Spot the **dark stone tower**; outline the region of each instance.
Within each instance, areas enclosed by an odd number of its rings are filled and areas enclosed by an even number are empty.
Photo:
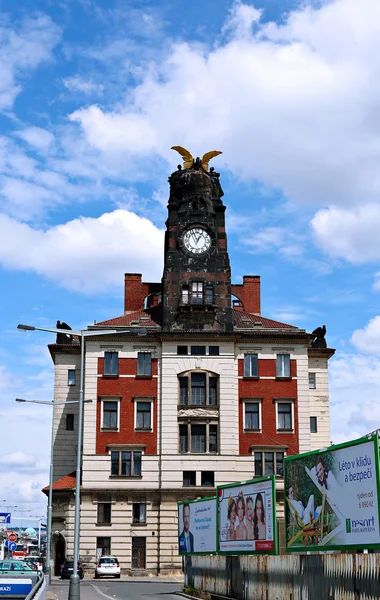
[[[163,276],[163,328],[168,331],[184,331],[199,330],[221,332],[232,332],[231,285],[231,276],[225,227],[225,208],[221,199],[223,193],[219,180],[219,174],[212,169],[208,172],[204,169],[200,160],[196,159],[190,168],[179,168],[169,177],[170,193],[168,208],[168,218],[166,223],[164,269]]]

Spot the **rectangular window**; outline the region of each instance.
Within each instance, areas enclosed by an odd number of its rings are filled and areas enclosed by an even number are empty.
[[[109,537],[97,537],[96,539],[97,553],[97,558],[100,558],[100,556],[110,556],[111,554],[111,538]]]
[[[290,354],[279,354],[278,356],[277,354],[276,365],[276,377],[283,378],[289,378],[290,376]]]
[[[180,380],[180,405],[188,405],[188,378],[186,377],[181,377]]]
[[[260,402],[244,402],[245,420],[245,430],[260,430]]]
[[[144,503],[133,503],[133,523],[146,523],[146,504]]]
[[[209,346],[209,355],[212,356],[219,356],[219,346]]]
[[[209,428],[209,453],[217,453],[218,446],[217,431],[217,425],[211,425],[210,423]]]
[[[192,296],[191,300],[192,304],[203,304],[203,282],[192,282]]]
[[[118,429],[118,402],[114,401],[103,401],[102,406],[103,406],[103,410],[102,429]]]
[[[191,373],[191,405],[205,405],[206,401],[206,373]]]
[[[215,484],[214,473],[213,471],[202,471],[201,474],[201,486],[208,487],[214,487]]]
[[[68,386],[72,386],[76,385],[76,373],[75,369],[69,369],[68,372]]]
[[[209,285],[207,285],[206,288],[206,304],[208,305],[212,305],[214,301],[214,297],[213,286]]]
[[[69,431],[74,431],[74,414],[70,413],[69,413],[67,414],[66,415],[66,430]]]
[[[311,416],[310,419],[310,432],[313,433],[317,433],[317,417],[315,416]]]
[[[196,471],[184,471],[183,474],[183,486],[188,487],[192,486],[190,487],[196,486]]]
[[[116,352],[105,352],[104,355],[104,375],[118,375],[118,353]]]
[[[188,347],[186,346],[177,346],[177,355],[187,355],[188,353]]]
[[[284,452],[277,452],[256,451],[254,454],[255,477],[266,476],[274,474],[278,476],[283,476]]]
[[[151,376],[152,374],[151,352],[138,352],[138,356],[137,358],[138,362],[137,371],[137,375],[144,376]]]
[[[182,287],[182,304],[184,305],[188,305],[189,303],[189,288],[187,285]]]
[[[152,408],[151,402],[136,402],[136,428],[138,429],[151,430],[151,406]]]
[[[191,425],[191,453],[206,453],[206,425]]]
[[[137,477],[141,476],[142,468],[141,470],[142,455],[141,451],[111,451],[111,475],[114,476],[133,477]]]
[[[191,346],[191,355],[206,355],[206,346]]]
[[[308,374],[309,380],[309,389],[316,389],[316,373],[314,372],[309,372],[309,376]]]
[[[258,377],[258,355],[256,354],[245,354],[244,357],[244,377]]]
[[[210,406],[216,406],[217,404],[217,378],[215,377],[209,377],[209,402],[208,402]]]
[[[187,425],[179,425],[180,446],[180,453],[187,453],[188,451],[188,429]]]
[[[97,508],[97,524],[100,525],[107,524],[111,524],[111,503],[98,503]]]
[[[218,450],[218,429],[217,425],[211,424],[193,424],[189,425],[185,424],[179,424],[179,439],[180,453],[211,453],[215,454]]]
[[[292,403],[284,402],[277,402],[277,427],[278,431],[292,431],[293,427],[292,422]]]

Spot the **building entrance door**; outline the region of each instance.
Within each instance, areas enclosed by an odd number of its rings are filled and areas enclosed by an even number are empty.
[[[132,537],[132,569],[146,569],[146,537]]]
[[[61,567],[65,560],[65,556],[66,546],[64,537],[61,534],[56,541],[55,546],[55,552],[54,571],[54,575],[58,576],[61,572]]]

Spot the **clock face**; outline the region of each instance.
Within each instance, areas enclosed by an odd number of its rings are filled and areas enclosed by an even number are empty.
[[[210,249],[211,245],[211,238],[207,232],[203,229],[199,227],[195,227],[188,230],[184,233],[183,238],[183,244],[187,251],[191,253],[196,255],[200,255],[206,253]]]

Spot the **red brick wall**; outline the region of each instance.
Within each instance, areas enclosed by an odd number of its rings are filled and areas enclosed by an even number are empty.
[[[277,445],[288,446],[288,454],[297,454],[299,450],[298,431],[297,379],[280,380],[276,379],[260,379],[260,377],[276,377],[276,359],[259,359],[258,365],[259,379],[239,379],[239,451],[241,455],[251,454],[250,446],[254,445],[263,446],[273,446]],[[255,398],[262,399],[262,433],[244,432],[243,421],[243,405],[242,398]],[[276,433],[276,404],[273,398],[289,398],[294,399],[294,433]],[[244,359],[238,359],[238,373],[242,378],[244,371]],[[296,377],[296,360],[291,360],[291,376]]]
[[[243,276],[243,284],[231,284],[231,293],[237,297],[242,302],[245,312],[260,314],[261,310],[260,285],[260,276],[247,276]]]
[[[146,444],[145,454],[157,454],[157,378],[127,377],[115,377],[103,376],[98,379],[97,391],[98,395],[96,425],[97,429],[96,442],[96,454],[108,454],[107,444]],[[100,431],[101,417],[101,401],[107,396],[121,397],[120,406],[120,428],[118,432]],[[147,397],[154,398],[152,409],[153,432],[134,431],[134,397]],[[137,358],[119,358],[119,375],[137,375]],[[104,358],[98,358],[98,374],[104,375]],[[158,368],[158,359],[152,359],[152,374],[157,376]]]

